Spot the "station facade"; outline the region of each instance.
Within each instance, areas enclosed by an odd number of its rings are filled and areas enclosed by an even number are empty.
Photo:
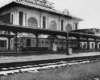
[[[40,6],[39,4],[35,4],[31,2],[30,1],[30,0],[18,0],[14,2],[12,2],[2,7],[1,9],[2,9],[4,10],[0,11],[0,21],[3,23],[11,24],[16,25],[21,25],[23,27],[29,26],[28,27],[33,29],[36,28],[48,29],[52,30],[63,31],[73,30],[77,30],[78,28],[79,21],[80,21],[82,20],[76,17],[71,16],[71,18],[66,17],[67,15],[66,10],[65,12],[61,12],[56,10],[53,8],[52,7],[51,3],[49,3],[49,7],[47,6]],[[22,47],[28,47],[26,46],[35,47],[36,45],[36,36],[34,34],[28,33],[18,33],[18,40],[17,38],[18,43],[17,44],[19,48]],[[40,35],[38,36],[39,40],[39,47],[46,47],[50,48],[51,47],[50,42],[51,44],[51,38],[53,37],[49,37],[52,35]],[[65,38],[59,37],[61,38],[57,37],[55,40],[55,43],[59,49],[60,48],[62,47],[65,48],[66,46],[66,42]],[[2,49],[2,47],[6,49],[8,48],[7,42],[9,41],[5,38],[1,38],[1,39],[0,43],[5,44],[4,46],[1,46]],[[12,50],[13,50],[16,44],[15,41],[17,39],[13,38],[12,38],[10,43],[11,43],[10,45]],[[2,34],[6,34],[9,32],[5,31],[1,31]],[[7,7],[8,5],[8,8],[7,9],[3,9],[3,8]],[[13,34],[13,32],[10,32],[10,34]],[[76,44],[74,41],[73,44]],[[3,39],[4,42],[3,43],[2,42]]]
[[[0,19],[1,23],[12,24],[18,26],[16,25],[20,25],[22,27],[27,27],[27,26],[32,29],[37,29],[35,28],[51,30],[56,31],[63,31],[67,32],[69,31],[78,30],[78,26],[80,21],[82,21],[82,19],[75,17],[69,14],[68,13],[66,10],[61,12],[53,8],[52,3],[45,0],[38,0],[38,2],[34,2],[37,0],[19,0],[12,2],[2,7],[1,6],[0,13]],[[18,34],[17,39],[15,37],[10,39],[10,46],[11,50],[14,50],[16,45],[18,46],[18,50],[19,49],[23,47],[35,47],[37,46],[36,42],[36,34],[28,33],[16,33]],[[49,49],[53,48],[51,43],[54,42],[57,47],[57,49],[66,49],[66,38],[61,36],[56,36],[54,37],[54,41],[52,41],[53,35],[44,35],[40,34],[42,35],[38,35],[39,40],[38,47],[43,47]],[[84,39],[80,37],[80,41],[75,37],[69,37],[69,42],[68,40],[69,47],[77,48],[78,49],[96,49],[94,48],[100,49],[99,44],[100,44],[98,39],[96,42],[94,39]],[[8,49],[8,38],[6,38],[0,37],[0,45],[1,43],[0,49],[3,50],[3,49],[6,50]],[[5,31],[0,31],[1,34],[14,34],[13,32]],[[17,44],[16,42],[17,40]]]

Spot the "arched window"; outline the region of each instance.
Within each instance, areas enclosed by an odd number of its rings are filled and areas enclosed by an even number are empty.
[[[28,26],[32,28],[38,28],[38,24],[37,20],[33,17],[32,17],[28,19]]]
[[[57,24],[53,21],[51,21],[50,24],[49,29],[53,30],[57,30]]]
[[[19,25],[23,25],[23,12],[20,11],[19,14]]]
[[[47,17],[43,16],[43,27],[45,30],[46,26],[46,18]]]
[[[67,32],[72,30],[72,26],[69,24],[67,24],[66,29]]]

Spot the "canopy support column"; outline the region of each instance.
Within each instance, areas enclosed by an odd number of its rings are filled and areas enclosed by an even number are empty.
[[[63,46],[64,40],[62,38],[62,49],[63,51]]]
[[[17,47],[18,47],[17,44],[17,32],[15,32],[15,45],[16,43],[15,47],[16,45],[16,49],[15,49],[17,53]]]
[[[8,51],[10,51],[10,39],[12,38],[8,37]]]
[[[90,48],[90,45],[89,38],[87,38],[87,50],[91,49]]]
[[[96,39],[94,39],[95,45],[95,50],[97,50],[97,44],[98,46]]]
[[[66,38],[66,55],[69,55],[68,44],[68,35]]]
[[[78,39],[78,51],[80,48],[80,37],[76,38]]]
[[[36,50],[38,50],[39,43],[39,39],[38,38],[39,34],[35,34],[36,36]]]
[[[52,36],[53,37],[52,40],[52,51],[54,47],[55,39],[54,38],[56,37]]]
[[[54,49],[55,37],[54,35],[50,35],[52,36],[51,41],[51,50],[54,51]]]

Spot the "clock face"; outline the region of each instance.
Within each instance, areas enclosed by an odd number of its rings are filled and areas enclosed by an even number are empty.
[[[69,15],[69,12],[66,8],[63,12],[63,14],[68,15]]]

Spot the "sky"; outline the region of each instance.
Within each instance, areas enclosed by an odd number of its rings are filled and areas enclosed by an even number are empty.
[[[100,29],[100,0],[47,0],[54,3],[54,8],[58,10],[63,12],[64,9],[67,9],[71,15],[72,15],[79,18],[83,19],[84,20],[80,22],[79,25],[79,29],[92,28],[96,28]],[[0,0],[0,7],[1,7],[6,4],[14,0]]]

